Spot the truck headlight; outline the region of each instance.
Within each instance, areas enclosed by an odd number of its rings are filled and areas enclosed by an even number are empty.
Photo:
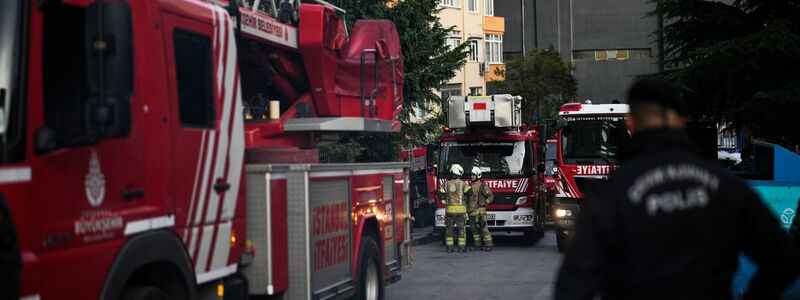
[[[572,216],[572,211],[568,209],[556,209],[555,212],[555,216],[559,218],[568,217],[568,216]]]
[[[513,218],[514,221],[523,221],[523,222],[527,221],[531,221],[533,217],[532,215],[514,215]]]
[[[527,201],[527,196],[521,196],[523,197],[519,197],[516,202],[516,205],[521,205],[526,203]]]

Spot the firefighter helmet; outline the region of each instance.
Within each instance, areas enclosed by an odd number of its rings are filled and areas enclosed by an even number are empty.
[[[453,164],[450,169],[451,174],[453,174],[459,176],[463,176],[464,171],[462,167],[458,164]]]
[[[476,166],[471,169],[471,173],[477,177],[477,178],[481,178],[482,174],[482,172],[480,168]]]

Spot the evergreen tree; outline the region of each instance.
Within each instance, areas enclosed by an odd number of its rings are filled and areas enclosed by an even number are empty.
[[[697,0],[655,0],[656,8],[650,15],[660,16],[664,21],[663,31],[655,33],[662,35],[665,43],[663,58],[666,76],[674,80],[683,90],[691,109],[692,118],[697,119],[731,123],[736,127],[747,126],[755,136],[792,147],[800,142],[800,135],[792,121],[797,116],[792,116],[800,107],[800,37],[800,0],[737,0],[731,4]]]

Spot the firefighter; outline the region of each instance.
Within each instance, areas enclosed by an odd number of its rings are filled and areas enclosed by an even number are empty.
[[[491,234],[487,226],[486,213],[486,207],[493,201],[494,195],[488,186],[481,180],[482,172],[478,166],[472,168],[471,173],[471,185],[472,196],[469,203],[468,212],[474,242],[473,247],[469,247],[471,251],[480,250],[482,240],[484,245],[483,250],[488,252],[492,250],[493,244]]]
[[[568,247],[555,285],[555,299],[594,299],[598,295],[605,299],[732,299],[731,284],[738,262],[738,254],[741,250],[758,264],[758,270],[743,299],[777,299],[800,271],[798,252],[774,217],[756,194],[739,178],[722,170],[715,162],[702,159],[695,151],[689,137],[683,130],[687,109],[675,87],[667,81],[658,79],[641,79],[629,89],[632,139],[617,171],[584,202],[571,243]]]
[[[458,231],[458,242],[459,252],[466,252],[466,225],[467,201],[471,196],[470,185],[465,181],[461,179],[464,172],[463,168],[458,164],[453,164],[450,169],[453,178],[445,182],[440,188],[438,192],[440,199],[445,199],[446,203],[445,224],[445,237],[446,251],[451,254],[454,250],[453,225],[455,224]]]

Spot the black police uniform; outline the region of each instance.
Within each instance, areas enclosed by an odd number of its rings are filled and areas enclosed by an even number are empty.
[[[558,276],[555,299],[593,299],[596,294],[608,299],[731,299],[731,285],[739,251],[743,251],[759,265],[759,271],[744,298],[751,299],[777,299],[800,271],[800,256],[775,218],[755,194],[743,181],[693,153],[689,137],[682,131],[664,128],[640,132],[632,138],[629,152],[637,155],[624,157],[621,168],[611,175],[607,184],[602,186],[587,200],[577,221],[575,232]]]

